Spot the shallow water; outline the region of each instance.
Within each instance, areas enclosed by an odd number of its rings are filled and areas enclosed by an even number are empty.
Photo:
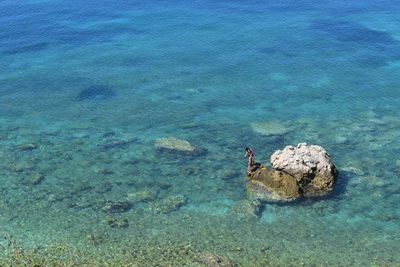
[[[68,264],[100,265],[109,262],[119,265],[150,266],[201,266],[200,254],[213,253],[239,266],[400,266],[399,186],[400,106],[400,4],[392,1],[345,3],[341,1],[154,1],[20,1],[0,1],[0,174],[0,234],[7,238],[0,242],[3,265],[11,264],[10,255],[19,247]],[[246,198],[244,145],[256,150],[256,160],[268,163],[272,151],[300,142],[322,145],[330,154],[340,173],[334,192],[327,199],[302,201],[288,205],[265,204],[260,218],[243,215],[239,208]],[[154,146],[155,139],[174,136],[188,141],[206,152],[195,156],[159,152]],[[251,128],[251,122],[272,122],[286,127],[280,134],[263,135]],[[127,211],[109,214],[104,208],[108,201],[126,201],[131,205]]]

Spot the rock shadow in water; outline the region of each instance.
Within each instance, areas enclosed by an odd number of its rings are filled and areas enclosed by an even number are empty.
[[[318,30],[332,35],[338,40],[344,42],[350,42],[355,43],[359,45],[375,47],[382,47],[390,45],[399,45],[400,42],[395,39],[388,33],[375,30],[369,28],[361,24],[355,22],[347,21],[316,20],[311,23],[310,28],[312,30]]]
[[[357,54],[357,62],[362,65],[368,65],[377,67],[385,65],[387,61],[400,59],[400,41],[396,40],[388,33],[371,29],[359,23],[348,21],[317,20],[316,20],[311,22],[310,29],[312,31],[320,31],[329,34],[339,41],[350,45],[354,48],[358,49]]]
[[[113,97],[117,94],[116,93],[114,89],[106,86],[100,85],[94,85],[81,90],[77,97],[78,102],[79,101],[88,101],[103,100],[108,99]]]
[[[13,41],[12,40],[11,45],[8,46],[6,45],[0,48],[0,52],[2,52],[8,54],[15,54],[29,52],[35,52],[47,49],[49,45],[49,43],[45,42],[38,42],[30,44],[24,44],[23,42]]]

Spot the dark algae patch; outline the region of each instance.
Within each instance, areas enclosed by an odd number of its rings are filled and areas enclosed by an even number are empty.
[[[334,36],[337,40],[345,42],[352,42],[357,44],[362,45],[377,47],[381,46],[382,47],[389,45],[397,45],[400,43],[389,34],[384,32],[371,29],[359,23],[348,21],[342,21],[320,20],[316,20],[311,23],[311,29],[315,30],[319,30],[330,34]]]
[[[105,100],[113,97],[117,94],[113,88],[101,85],[94,85],[96,86],[91,86],[84,89],[78,94],[77,99],[79,101],[86,101]]]

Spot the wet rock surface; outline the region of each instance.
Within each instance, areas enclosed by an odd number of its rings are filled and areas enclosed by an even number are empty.
[[[315,197],[327,195],[333,188],[338,172],[329,155],[321,146],[313,145],[308,145],[305,143],[299,143],[297,147],[287,146],[282,150],[278,150],[271,155],[271,161],[272,169],[267,168],[260,164],[254,164],[252,169],[248,176],[247,191],[252,198],[270,201],[290,201],[295,200],[301,197]]]
[[[246,188],[248,193],[252,199],[256,199],[265,200],[271,202],[290,201],[298,199],[301,195],[300,188],[295,178],[289,174],[284,172],[275,170],[261,166],[254,170],[249,174],[248,179],[249,179]]]

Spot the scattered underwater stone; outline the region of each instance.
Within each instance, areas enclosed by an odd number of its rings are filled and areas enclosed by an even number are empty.
[[[117,135],[116,134],[116,132],[115,132],[111,130],[103,133],[103,137],[109,137]]]
[[[333,138],[334,143],[339,144],[344,144],[349,143],[349,138],[345,136],[341,135],[337,135],[339,136],[334,137],[334,140]]]
[[[86,236],[86,240],[90,242],[93,245],[98,245],[104,242],[107,236],[105,234],[98,232],[93,232]]]
[[[184,92],[195,94],[199,94],[204,93],[204,90],[203,89],[195,88],[189,88],[184,90],[186,91]]]
[[[106,182],[101,184],[97,186],[96,186],[94,191],[98,193],[104,193],[108,192],[112,190],[112,184],[108,182]]]
[[[145,202],[154,200],[157,197],[158,191],[154,190],[142,190],[137,192],[129,193],[127,195],[127,200],[135,203],[138,202]]]
[[[34,165],[29,162],[25,161],[23,161],[16,164],[17,165],[12,165],[11,168],[12,171],[17,172],[21,172],[33,169],[34,167]]]
[[[260,200],[256,199],[252,200],[246,200],[248,199],[244,200],[241,200],[234,204],[231,209],[234,213],[240,217],[249,218],[259,218],[259,217],[261,213],[262,204]]]
[[[81,123],[83,122],[75,124],[68,125],[68,128],[74,130],[87,130],[93,128],[93,126],[89,124],[85,123]]]
[[[364,175],[364,173],[361,169],[351,166],[346,167],[340,169],[346,172],[350,172],[353,173],[357,175]]]
[[[90,133],[86,132],[76,132],[71,135],[75,138],[81,139],[84,138],[88,138],[90,137]]]
[[[82,194],[82,193],[93,189],[93,187],[89,184],[86,182],[82,182],[75,185],[69,189],[70,194],[74,195],[78,195]]]
[[[271,72],[273,73],[269,73],[268,76],[271,80],[281,82],[281,81],[285,81],[289,79],[291,77],[287,75],[287,74],[279,72]]]
[[[37,185],[41,183],[44,179],[45,178],[44,175],[38,174],[40,173],[36,173],[31,175],[30,176],[28,179],[29,183],[33,185]]]
[[[179,209],[181,207],[186,204],[187,200],[187,198],[181,195],[173,195],[175,196],[170,196],[166,198],[162,199],[151,204],[150,209],[155,212],[159,213],[163,213],[166,214]]]
[[[114,173],[110,170],[105,168],[95,168],[94,171],[96,173],[107,175],[112,174]]]
[[[241,174],[242,173],[236,170],[230,169],[221,169],[223,170],[219,170],[217,176],[224,180],[229,180],[240,176]]]
[[[35,144],[29,143],[27,144],[22,144],[17,146],[17,149],[24,151],[30,151],[38,148],[39,147]]]
[[[199,148],[194,146],[187,141],[185,140],[174,137],[167,137],[165,138],[160,138],[155,141],[155,147],[157,150],[164,151],[175,152],[192,155],[196,155],[201,154],[205,152],[205,150]]]
[[[47,200],[47,201],[51,203],[58,202],[63,200],[63,196],[62,195],[54,194],[49,194]]]
[[[200,253],[195,256],[195,260],[203,264],[208,267],[229,267],[233,266],[230,260],[226,257],[222,256],[212,253]]]
[[[103,222],[113,228],[127,228],[129,225],[129,223],[127,219],[126,218],[122,219],[117,218],[109,216],[107,216],[104,220]]]
[[[200,126],[200,124],[195,122],[189,122],[191,123],[186,123],[178,125],[179,128],[184,129],[192,129],[199,128]]]
[[[251,128],[252,127],[253,131],[259,134],[267,136],[276,135],[283,135],[291,131],[291,130],[290,126],[286,123],[281,121],[273,120],[274,121],[262,122],[256,122],[250,123]]]
[[[108,213],[120,213],[128,211],[131,207],[131,203],[127,202],[107,201],[105,205],[102,207],[102,211]]]
[[[106,143],[102,145],[102,148],[107,150],[108,149],[121,148],[137,141],[138,141],[138,138],[134,137],[130,137],[130,138],[119,139],[115,139],[107,141]]]
[[[184,173],[186,175],[196,175],[200,174],[201,170],[201,168],[197,166],[189,166],[182,168],[182,173]]]
[[[323,196],[332,191],[338,172],[335,166],[331,161],[330,157],[322,147],[315,145],[308,145],[305,143],[300,143],[297,147],[287,146],[282,150],[278,150],[271,155],[271,161],[272,169],[267,168],[260,164],[254,164],[248,175],[247,191],[250,197],[254,199],[259,199],[267,201],[291,201],[302,197],[314,197]]]
[[[380,187],[383,186],[385,186],[389,183],[384,179],[376,176],[368,175],[366,176],[360,176],[355,179],[356,182],[360,184],[367,184]]]

